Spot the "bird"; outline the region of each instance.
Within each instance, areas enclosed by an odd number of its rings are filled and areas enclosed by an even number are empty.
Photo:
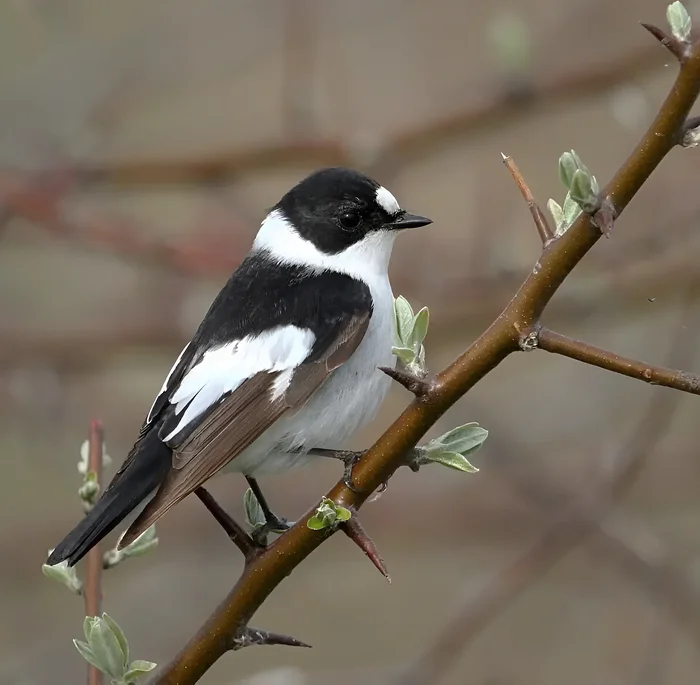
[[[291,188],[265,216],[248,253],[211,304],[193,337],[177,358],[145,418],[135,444],[91,511],[52,550],[46,564],[75,564],[128,516],[138,513],[116,544],[121,550],[136,539],[170,509],[220,471],[231,471],[246,475],[252,485],[257,475],[280,472],[312,461],[314,448],[340,450],[348,438],[375,416],[388,391],[392,380],[377,367],[393,366],[394,300],[388,269],[393,246],[399,232],[432,224],[431,219],[404,211],[393,194],[374,179],[350,168],[334,167],[314,171]]]

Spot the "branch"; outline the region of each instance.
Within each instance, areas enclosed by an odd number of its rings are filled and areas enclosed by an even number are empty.
[[[503,161],[513,177],[516,184],[527,204],[543,245],[545,245],[554,237],[545,215],[539,206],[513,159],[502,153]]]
[[[101,552],[99,544],[94,546],[86,556],[86,576],[84,586],[85,616],[101,616],[102,576],[103,569]],[[94,472],[98,484],[102,485],[103,459],[103,447],[104,433],[102,423],[98,420],[93,420],[90,425],[89,438],[89,453],[88,470]],[[103,673],[93,665],[88,664],[88,685],[103,685]]]
[[[224,530],[232,542],[236,545],[243,555],[246,565],[250,563],[261,553],[264,548],[256,543],[250,535],[219,505],[211,494],[205,488],[201,486],[194,491],[196,495]]]
[[[524,106],[541,102],[558,103],[593,97],[660,66],[656,47],[631,51],[614,62],[609,61],[549,77],[538,83],[529,82],[519,83],[517,97],[511,87],[503,86],[481,96],[477,102],[427,123],[398,132],[385,142],[378,160],[368,172],[398,160],[405,162],[420,158],[426,151],[489,128],[505,125],[504,121],[519,116]],[[267,143],[250,149],[219,152],[201,156],[164,159],[145,159],[85,166],[81,171],[91,182],[123,185],[140,184],[215,183],[239,174],[291,168],[326,165],[356,166],[358,161],[351,148],[342,141],[331,139],[302,139]]]
[[[519,332],[529,329],[537,323],[541,314],[567,276],[601,237],[601,232],[591,224],[590,217],[582,214],[562,237],[546,246],[539,260],[541,269],[532,271],[522,286],[498,318],[456,361],[438,375],[429,393],[421,398],[416,398],[358,462],[353,472],[355,491],[348,488],[342,479],[326,496],[340,506],[357,510],[404,462],[404,455],[415,446],[428,430],[452,405],[510,354],[519,349]],[[233,635],[246,624],[269,595],[300,563],[324,542],[334,531],[329,529],[313,531],[305,525],[313,510],[304,516],[244,570],[242,576],[222,603],[171,663],[166,666],[155,681],[161,685],[189,685],[198,681],[226,650],[225,637]],[[618,217],[654,170],[672,148],[700,91],[700,45],[693,44],[667,97],[650,127],[628,159],[603,191],[601,197],[608,199]],[[559,533],[554,532],[546,547],[558,548],[561,544]]]
[[[681,62],[683,61],[686,55],[686,48],[683,42],[677,39],[673,35],[669,36],[665,31],[656,26],[641,22],[642,27],[648,31],[677,59]]]
[[[311,648],[312,646],[295,638],[284,634],[274,633],[267,631],[250,627],[245,627],[235,636],[232,642],[231,651],[237,651],[246,647],[252,646],[275,645],[281,645],[297,647]]]
[[[526,336],[528,346],[531,344],[540,349],[574,359],[596,367],[655,385],[663,386],[700,396],[700,376],[685,371],[650,365],[644,362],[624,357],[581,341],[575,340],[545,328],[541,327]]]
[[[683,577],[664,561],[668,554],[658,554],[653,562],[633,542],[640,536],[630,534],[630,525],[619,513],[606,520],[612,505],[629,489],[647,461],[668,433],[681,396],[677,394],[656,393],[628,440],[613,456],[613,473],[587,496],[581,497],[573,507],[569,504],[570,494],[521,468],[520,464],[532,462],[519,443],[511,446],[496,434],[490,438],[491,446],[502,458],[494,463],[502,468],[514,464],[522,470],[518,474],[508,470],[509,479],[518,490],[555,521],[538,541],[504,569],[479,592],[467,596],[453,616],[426,650],[397,680],[397,685],[420,685],[436,683],[446,674],[472,640],[528,586],[570,552],[588,539],[593,532],[598,532],[591,549],[608,562],[612,560],[643,580],[646,586],[674,612],[680,622],[688,626],[690,636],[700,637],[700,599]],[[682,365],[691,364],[695,357],[700,329],[698,324],[689,334],[678,333],[668,358],[671,363]],[[700,279],[688,287],[679,320],[686,320],[700,288]],[[504,465],[502,457],[510,457]]]
[[[432,386],[431,382],[412,373],[403,369],[383,366],[377,368],[400,384],[406,389],[417,397],[422,397],[429,394]]]
[[[227,272],[241,259],[245,251],[241,240],[233,241],[229,236],[244,235],[249,232],[239,226],[225,237],[206,238],[201,231],[195,231],[196,240],[177,243],[167,243],[156,237],[149,237],[149,232],[137,224],[114,216],[108,216],[95,212],[80,216],[68,216],[65,207],[65,198],[85,179],[83,175],[68,171],[49,183],[41,177],[37,179],[22,174],[0,171],[0,202],[5,210],[35,223],[51,234],[64,240],[129,258],[136,258],[166,266],[184,274],[220,273]]]

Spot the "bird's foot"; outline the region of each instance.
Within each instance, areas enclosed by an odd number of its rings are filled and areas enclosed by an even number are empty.
[[[321,448],[314,448],[309,451],[309,454],[336,459],[344,462],[344,482],[347,487],[354,492],[359,492],[352,483],[352,472],[354,467],[357,462],[365,453],[365,451],[358,451],[340,450]]]
[[[255,526],[251,534],[252,537],[259,545],[266,546],[269,533],[281,534],[293,526],[294,522],[288,520],[280,517],[273,513],[255,478],[250,476],[246,476],[247,481],[253,494],[259,505],[264,517],[264,524]]]

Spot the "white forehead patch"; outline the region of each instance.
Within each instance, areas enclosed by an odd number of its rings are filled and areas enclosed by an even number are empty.
[[[392,193],[382,186],[380,186],[376,191],[376,201],[388,214],[392,216],[396,214],[400,211],[400,207],[396,199]]]

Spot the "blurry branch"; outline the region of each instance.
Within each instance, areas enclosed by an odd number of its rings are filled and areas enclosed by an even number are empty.
[[[478,101],[432,122],[396,133],[388,138],[381,147],[379,158],[368,171],[375,173],[377,168],[422,157],[435,148],[452,143],[456,139],[477,133],[485,129],[501,127],[508,118],[518,116],[523,107],[545,102],[553,104],[590,97],[631,80],[659,66],[659,49],[655,46],[633,51],[617,60],[593,65],[549,78],[538,83],[523,81],[480,97]],[[231,152],[216,153],[206,156],[164,159],[146,159],[84,166],[83,171],[92,182],[123,184],[195,183],[212,183],[239,174],[291,167],[318,165],[357,165],[352,148],[341,141],[330,139],[284,141]]]
[[[282,94],[283,123],[287,136],[291,139],[295,137],[307,138],[315,132],[316,124],[314,115],[315,109],[313,100],[316,59],[319,32],[316,24],[323,7],[315,0],[288,0],[283,6],[284,59],[283,61]]]
[[[546,307],[567,276],[601,237],[601,230],[593,223],[601,209],[617,219],[655,169],[676,144],[684,130],[689,112],[700,92],[700,41],[695,39],[688,45],[677,76],[655,119],[630,156],[592,204],[583,190],[591,190],[590,178],[580,194],[583,211],[568,230],[545,246],[537,264],[508,305],[482,335],[452,364],[434,377],[429,392],[415,399],[355,465],[352,475],[353,489],[342,478],[324,498],[344,509],[355,511],[406,462],[406,457],[435,422],[459,399],[509,355],[520,350],[520,335],[537,324]],[[312,509],[245,567],[241,577],[225,599],[177,656],[153,681],[161,685],[189,685],[198,681],[229,648],[228,641],[239,633],[275,588],[307,557],[335,532],[334,526],[314,531],[306,523],[315,516],[316,509]],[[531,566],[542,568],[542,558],[548,567],[572,546],[572,539],[581,539],[591,531],[590,513],[582,522],[581,510],[590,511],[587,501],[565,512],[563,521],[556,524],[529,554],[504,573],[490,600],[484,599],[478,615],[486,618],[513,593],[511,589],[525,587]],[[606,502],[637,473],[638,462],[627,453],[616,460],[614,472],[596,496]]]
[[[686,371],[653,366],[646,363],[627,358],[583,342],[568,337],[539,326],[522,338],[527,340],[527,344],[546,351],[568,357],[590,365],[652,384],[664,386],[692,394],[700,394],[700,377]]]
[[[102,556],[99,544],[91,549],[86,558],[86,574],[84,587],[85,609],[85,615],[95,617],[99,616],[101,612],[102,588]],[[102,483],[104,431],[101,422],[97,420],[93,420],[90,425],[89,438],[89,452],[88,469],[94,476],[97,484]],[[88,664],[88,685],[102,685],[103,675],[101,671],[92,664]]]
[[[84,216],[68,216],[65,206],[65,201],[70,190],[79,187],[81,176],[68,171],[60,181],[50,185],[30,177],[5,171],[0,173],[0,201],[7,210],[38,225],[51,234],[64,240],[122,256],[144,260],[159,264],[186,274],[196,274],[228,271],[244,255],[241,245],[228,239],[225,244],[219,239],[208,244],[205,238],[199,233],[189,243],[169,244],[157,238],[148,236],[148,232],[136,225],[113,216],[107,217],[94,212]],[[232,231],[233,236],[241,231]]]
[[[700,598],[680,572],[669,563],[669,556],[660,540],[625,517],[611,511],[614,505],[631,487],[645,465],[668,433],[682,395],[675,393],[656,393],[627,442],[612,455],[603,454],[598,460],[605,475],[602,483],[570,504],[570,495],[541,477],[521,468],[514,474],[510,468],[513,464],[532,463],[521,445],[510,444],[504,432],[499,432],[490,440],[502,459],[493,461],[520,493],[539,507],[548,520],[547,531],[530,547],[482,587],[474,587],[432,643],[397,680],[397,685],[434,685],[446,676],[461,654],[482,631],[525,590],[564,557],[582,544],[591,541],[590,550],[605,561],[615,563],[637,580],[685,626],[693,638],[700,641]],[[682,327],[700,292],[700,280],[688,287],[680,313],[677,331],[669,358],[670,363],[684,366],[693,363],[700,338],[700,323],[688,332]],[[640,550],[639,538],[653,541],[654,554],[651,559],[646,547]]]

